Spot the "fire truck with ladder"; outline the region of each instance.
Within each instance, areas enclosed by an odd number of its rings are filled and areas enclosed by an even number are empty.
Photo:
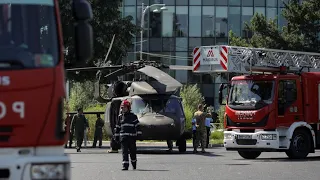
[[[58,0],[0,0],[0,7],[0,179],[9,180],[28,180],[47,179],[66,180],[70,179],[70,159],[64,152],[64,144],[66,140],[66,131],[63,118],[64,108],[65,87],[64,50]],[[92,18],[91,5],[85,0],[73,0],[72,4],[75,23],[75,46],[77,63],[84,62],[90,58],[93,50],[92,36],[93,38],[92,28],[88,21]]]
[[[225,105],[224,124],[224,146],[227,150],[234,151],[238,151],[240,156],[246,159],[254,159],[260,156],[261,152],[285,152],[289,158],[295,159],[306,158],[309,153],[314,153],[316,149],[320,147],[320,72],[316,72],[320,65],[320,53],[314,53],[272,49],[241,47],[220,45],[216,46],[203,46],[194,48],[193,55],[193,72],[201,73],[234,73],[239,75],[233,77],[230,82],[221,84],[219,91],[219,101],[221,105]],[[223,94],[227,92],[227,97]]]

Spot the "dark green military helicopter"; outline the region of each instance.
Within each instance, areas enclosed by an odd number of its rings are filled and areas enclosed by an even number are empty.
[[[176,95],[182,85],[182,84],[160,69],[167,68],[171,68],[153,61],[138,61],[123,65],[112,65],[100,67],[90,67],[67,69],[68,72],[91,71],[98,71],[95,86],[94,97],[98,102],[107,104],[105,112],[105,126],[107,134],[110,137],[111,141],[110,145],[113,150],[118,150],[119,148],[113,139],[114,129],[117,122],[120,111],[120,105],[122,100],[126,99],[130,101],[132,105],[131,111],[139,117],[142,134],[137,140],[166,140],[170,150],[172,146],[172,141],[176,141],[176,146],[178,146],[179,152],[186,152],[186,139],[191,138],[191,134],[186,128],[186,121],[184,111],[181,103],[182,99]],[[145,76],[139,80],[129,81],[122,81],[118,80],[107,87],[108,98],[101,97],[100,88],[101,79],[112,79],[132,72],[139,73]],[[104,112],[83,112],[86,114],[100,114]],[[104,75],[103,72],[108,71],[113,70],[111,73]]]

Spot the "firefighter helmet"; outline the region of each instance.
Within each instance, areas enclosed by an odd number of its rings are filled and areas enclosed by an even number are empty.
[[[128,109],[131,109],[131,103],[127,100],[123,100],[121,104],[121,108],[122,107],[126,106]]]

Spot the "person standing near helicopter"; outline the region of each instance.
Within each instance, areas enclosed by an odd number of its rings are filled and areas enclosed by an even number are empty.
[[[121,110],[122,110],[115,128],[115,137],[116,141],[121,143],[122,153],[122,166],[123,164],[122,170],[128,170],[129,166],[129,158],[128,156],[130,151],[130,155],[131,163],[134,169],[136,169],[137,162],[136,149],[136,140],[137,136],[141,134],[138,117],[134,114],[131,111],[131,104],[128,100],[124,100],[121,104]]]

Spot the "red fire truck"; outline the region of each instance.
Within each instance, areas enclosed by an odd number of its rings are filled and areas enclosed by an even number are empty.
[[[195,47],[193,55],[194,59],[193,64],[193,72],[220,73],[234,73],[239,75],[232,78],[230,82],[221,85],[219,91],[219,98],[220,104],[225,103],[224,128],[224,146],[226,150],[237,151],[244,159],[254,159],[259,157],[262,152],[285,152],[289,158],[303,158],[307,157],[309,153],[314,153],[316,149],[320,147],[320,73],[316,71],[320,64],[320,53],[315,53],[257,48],[226,46],[207,46]],[[225,91],[228,92],[227,96],[224,95]]]
[[[0,7],[0,179],[16,180],[21,179],[27,180],[44,179],[59,179],[63,180],[70,179],[70,159],[64,152],[65,134],[63,118],[63,105],[65,94],[65,74],[63,58],[63,43],[58,0],[0,0]],[[76,22],[75,28],[76,50],[76,55],[78,62],[86,60],[92,55],[92,29],[88,22],[92,17],[91,6],[87,1],[73,0],[74,15]]]

